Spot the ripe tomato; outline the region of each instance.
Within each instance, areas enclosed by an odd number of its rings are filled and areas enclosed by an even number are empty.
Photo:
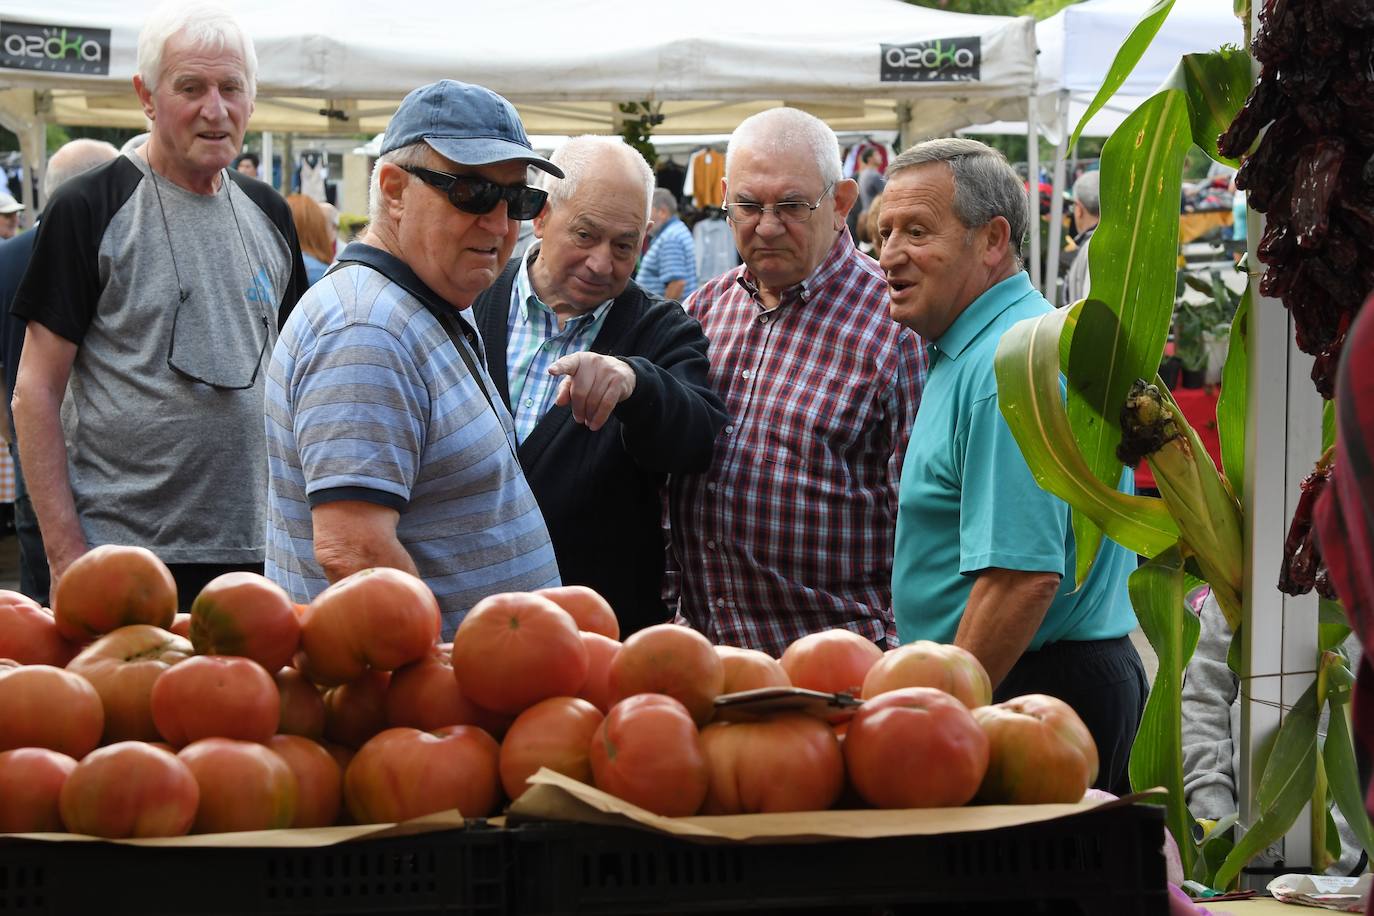
[[[219,737],[262,742],[276,732],[280,714],[280,694],[272,678],[263,667],[251,659],[242,657],[201,655],[190,658],[163,672],[154,683],[150,696],[151,711],[159,733],[172,745],[179,748],[202,738]]]
[[[177,593],[175,581],[164,563],[150,551],[141,547],[101,544],[76,559],[58,581],[53,593],[53,610],[59,633],[68,640],[85,641],[128,625],[146,624],[165,629],[171,625],[177,610]]]
[[[724,671],[720,658],[708,640],[694,629],[674,624],[659,624],[637,631],[626,640],[611,663],[608,677],[609,701],[613,704],[639,693],[658,693],[673,697],[682,703],[699,727],[712,719],[715,698],[720,695],[724,681]]]
[[[46,665],[10,666],[0,660],[0,751],[23,747],[47,748],[80,759],[97,746],[104,727],[104,709],[99,695],[89,681],[77,673]]]
[[[325,735],[329,740],[356,749],[387,727],[386,712],[386,696],[391,676],[390,672],[371,670],[354,680],[329,690],[324,696],[326,712]]]
[[[424,582],[409,573],[389,568],[364,569],[332,584],[310,604],[302,623],[301,645],[308,660],[308,675],[317,683],[332,686],[357,679],[368,667],[387,672],[427,656],[439,637],[441,616],[437,600]]]
[[[590,587],[578,585],[568,585],[537,590],[533,593],[549,599],[569,613],[580,631],[596,633],[613,640],[620,640],[620,628],[615,612],[602,596]]]
[[[585,682],[588,668],[587,652],[571,616],[551,600],[531,593],[510,593],[488,596],[470,610],[453,637],[452,666],[468,698],[483,707],[500,713],[517,714],[545,697],[575,695]]]
[[[789,676],[778,661],[762,651],[717,645],[714,649],[722,662],[724,677],[722,693],[727,694],[748,690],[771,687],[792,687]]]
[[[589,784],[593,781],[588,749],[593,735],[604,717],[598,709],[586,700],[568,697],[556,697],[543,700],[521,713],[510,727],[500,747],[499,768],[502,785],[510,799],[516,799],[528,788],[527,779],[541,768],[545,767]]]
[[[836,628],[807,635],[793,642],[784,652],[780,661],[793,686],[830,693],[846,693],[859,696],[867,672],[883,655],[882,650],[870,640],[850,630]]]
[[[800,713],[782,713],[757,721],[714,722],[701,731],[701,741],[709,765],[710,783],[702,814],[732,814],[822,810],[833,806],[845,785],[841,746],[831,728],[822,720]]]
[[[157,627],[141,624],[119,628],[99,638],[84,649],[67,665],[67,670],[81,675],[89,681],[100,696],[105,714],[103,741],[107,743],[126,740],[158,740],[160,736],[152,716],[150,698],[154,682],[169,668],[191,656],[194,651],[189,641]]]
[[[59,804],[63,823],[70,832],[110,838],[141,838],[185,835],[194,822],[199,799],[199,787],[189,768],[174,754],[139,741],[122,741],[92,751],[72,770],[61,790]]]
[[[979,801],[995,804],[1073,803],[1082,799],[1086,790],[1097,778],[1099,761],[1095,743],[1085,724],[1067,703],[1053,696],[1032,694],[973,710],[973,715],[990,741],[990,764],[978,792]]]
[[[509,717],[482,709],[468,698],[452,668],[451,648],[440,645],[434,648],[428,657],[404,666],[393,673],[386,696],[386,717],[388,726],[404,726],[430,731],[449,725],[467,724],[480,726],[492,734],[503,733],[510,721]]]
[[[471,725],[447,726],[432,733],[410,728],[392,728],[380,733],[360,748],[345,772],[345,797],[349,810],[358,823],[393,823],[455,808],[466,817],[483,817],[495,812],[500,799],[497,742],[483,730]]]
[[[265,742],[266,746],[284,760],[295,776],[298,791],[295,815],[289,826],[299,828],[331,826],[336,823],[342,806],[342,768],[329,751],[315,741],[296,735],[274,735]]]
[[[914,687],[889,691],[863,703],[850,722],[842,745],[850,782],[866,802],[880,808],[912,808],[961,806],[973,798],[988,767],[989,741],[965,705],[950,695],[932,688]]]
[[[198,654],[243,656],[254,660],[270,672],[278,670],[290,662],[299,645],[301,626],[294,604],[284,590],[269,579],[257,573],[238,571],[222,575],[209,582],[196,597],[191,607],[190,638]]]
[[[60,636],[52,613],[21,593],[0,589],[0,658],[9,658],[26,665],[51,665],[57,667],[64,667],[77,652],[77,646]]]
[[[667,816],[689,816],[698,812],[706,797],[709,779],[708,767],[696,725],[686,707],[675,698],[661,694],[646,693],[632,696],[617,703],[598,727],[589,748],[594,784],[600,789],[656,814]]]
[[[579,633],[588,655],[588,674],[582,687],[578,692],[579,697],[588,701],[604,714],[611,706],[608,681],[610,665],[621,648],[621,642],[599,634],[584,630]]]
[[[326,715],[324,700],[318,688],[296,669],[284,666],[274,674],[273,678],[280,696],[280,713],[276,731],[281,734],[299,735],[317,741],[323,737]]]
[[[886,652],[869,670],[863,682],[863,698],[868,699],[890,690],[918,686],[937,688],[954,696],[971,709],[991,703],[992,688],[989,676],[975,656],[958,646],[941,644],[926,640],[919,640]]]
[[[178,756],[192,772],[199,787],[200,797],[193,828],[194,833],[214,833],[285,828],[291,826],[295,815],[298,790],[295,774],[286,761],[262,744],[225,738],[212,737],[198,740],[179,751]]]
[[[26,747],[0,752],[0,833],[59,832],[63,830],[59,807],[60,792],[68,777],[77,765],[77,761],[66,754],[44,748]]]

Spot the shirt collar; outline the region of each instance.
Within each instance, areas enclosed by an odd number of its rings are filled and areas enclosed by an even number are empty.
[[[791,301],[794,289],[802,302],[806,302],[844,267],[855,252],[855,246],[846,226],[837,235],[836,239],[822,261],[812,273],[798,284],[784,291],[780,299],[784,301]],[[758,297],[758,288],[757,279],[746,265],[737,279],[738,284],[757,301]]]
[[[536,240],[521,259],[513,289],[514,308],[518,309],[520,320],[526,323],[530,320],[530,310],[531,306],[544,311],[556,322],[557,316],[549,306],[541,300],[535,291],[529,273],[530,266],[538,255],[540,245]],[[590,312],[581,314],[569,320],[569,324],[589,318],[591,322],[599,321],[615,299],[611,298],[603,302]]]
[[[989,288],[966,307],[943,334],[933,341],[934,348],[950,358],[957,359],[1000,314],[1025,297],[1035,292],[1028,275],[1023,270]]]

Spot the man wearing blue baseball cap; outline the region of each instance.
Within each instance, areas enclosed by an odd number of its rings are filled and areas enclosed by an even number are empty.
[[[300,601],[310,600],[330,583],[363,568],[388,565],[417,574],[432,588],[441,605],[444,637],[449,639],[467,610],[485,595],[557,585],[559,576],[547,528],[517,460],[513,421],[492,383],[468,307],[498,276],[512,251],[519,221],[533,218],[544,206],[547,192],[527,186],[527,166],[562,178],[560,169],[533,151],[513,105],[484,87],[444,79],[410,92],[391,120],[371,179],[369,229],[341,252],[338,264],[303,297],[274,347],[267,384],[266,419],[270,466],[267,574]]]

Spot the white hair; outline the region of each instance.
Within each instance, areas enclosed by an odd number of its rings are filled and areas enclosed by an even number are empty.
[[[149,91],[154,91],[161,74],[166,45],[174,36],[182,35],[192,47],[206,49],[217,53],[227,49],[237,51],[242,58],[249,97],[256,98],[257,58],[253,43],[234,14],[221,6],[210,3],[169,0],[154,10],[145,22],[139,34],[137,50],[137,73]]]
[[[555,207],[568,201],[575,195],[580,182],[590,169],[611,159],[618,159],[643,185],[646,224],[651,218],[653,193],[655,185],[654,175],[643,155],[617,137],[589,135],[570,138],[551,155],[550,160],[564,172],[564,177],[559,179],[542,171],[537,171],[533,184],[549,193],[549,206]]]
[[[45,199],[50,199],[54,192],[65,182],[118,156],[120,152],[108,142],[85,138],[79,138],[63,145],[50,158],[43,179],[43,193]]]
[[[394,149],[380,156],[374,164],[370,179],[368,212],[369,224],[376,224],[382,216],[384,211],[380,183],[380,170],[383,163],[390,163],[399,167],[432,167],[434,154],[430,146],[422,140],[414,143]]]
[[[758,150],[768,155],[781,155],[801,147],[809,149],[815,159],[822,183],[826,185],[838,184],[843,177],[838,138],[830,127],[818,118],[801,110],[788,107],[777,107],[760,112],[744,120],[732,134],[727,146],[725,166],[727,182],[733,155],[740,149]]]

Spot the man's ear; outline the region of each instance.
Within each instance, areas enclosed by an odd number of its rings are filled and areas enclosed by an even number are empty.
[[[834,191],[835,207],[835,229],[839,229],[845,224],[849,212],[856,202],[858,194],[858,183],[852,179],[843,179],[835,185]]]
[[[152,92],[144,83],[140,75],[136,73],[133,77],[133,85],[141,107],[147,119],[151,122],[154,118],[154,109],[152,99]]]
[[[410,176],[402,167],[390,162],[382,163],[379,178],[379,185],[385,207],[393,217],[398,217],[403,210],[403,194],[410,181]]]
[[[994,216],[982,229],[986,245],[984,259],[986,265],[992,267],[1002,264],[1010,255],[1010,223],[1004,216]]]
[[[534,237],[543,240],[547,221],[551,213],[552,207],[551,203],[546,201],[540,212],[530,221]]]

